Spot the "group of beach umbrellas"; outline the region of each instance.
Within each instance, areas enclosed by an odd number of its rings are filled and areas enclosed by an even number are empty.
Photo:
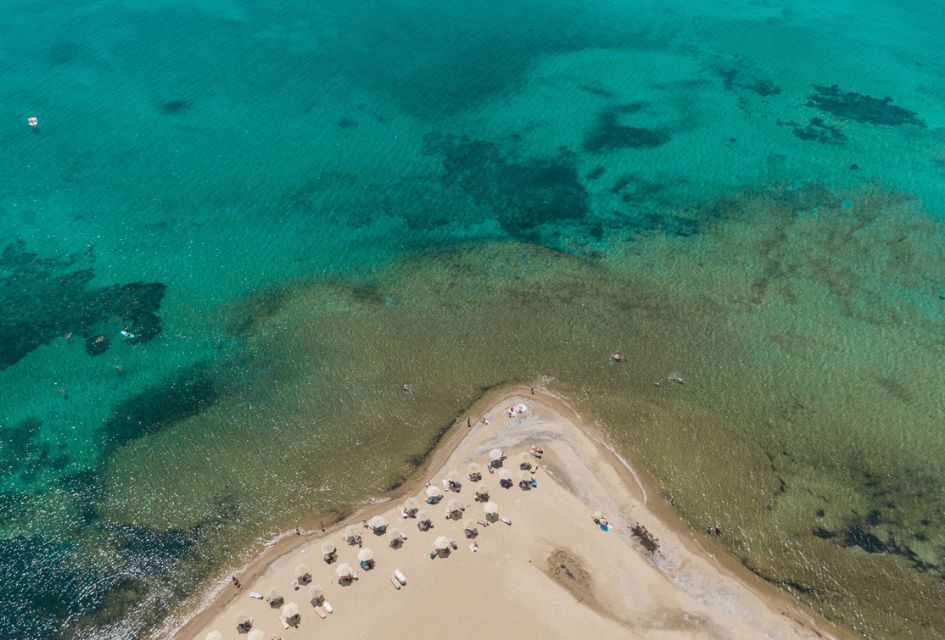
[[[281,617],[291,626],[297,626],[301,618],[299,606],[293,602],[286,603],[282,593],[276,588],[271,588],[265,598],[272,608],[280,608]],[[407,498],[401,508],[402,514],[406,517],[416,518],[419,528],[424,531],[432,527],[432,522],[416,498]],[[246,633],[246,640],[266,640],[265,632],[253,628],[253,618],[241,611],[235,618],[237,629],[242,633]],[[519,484],[525,488],[530,487],[532,462],[525,452],[516,457],[520,467]],[[441,556],[447,556],[456,543],[446,536],[437,536],[434,541],[434,553]],[[340,563],[335,568],[335,575],[342,584],[349,582],[355,577],[355,571],[349,563]],[[366,522],[367,527],[378,536],[388,532],[388,522],[378,514]],[[499,508],[495,501],[487,501],[482,505],[486,521],[495,523],[499,518]],[[298,564],[295,569],[295,580],[300,585],[309,585],[313,578],[305,564]],[[355,526],[351,525],[344,529],[342,537],[348,545],[361,544],[361,534]],[[312,606],[321,606],[325,601],[324,589],[319,585],[313,585],[308,592]],[[370,548],[361,548],[357,555],[358,562],[365,569],[373,567],[374,553]],[[424,492],[426,503],[435,504],[443,498],[443,491],[434,485],[429,485]],[[321,546],[322,558],[329,563],[336,561],[338,550],[334,544],[326,541]],[[447,502],[446,518],[459,520],[464,509],[457,500]],[[482,467],[476,463],[469,463],[466,476],[474,483],[482,479]],[[463,522],[463,532],[468,539],[479,535],[476,520],[468,519]],[[453,471],[446,475],[446,484],[453,490],[458,491],[462,481],[461,473]],[[490,466],[500,466],[505,457],[500,448],[489,451]],[[391,539],[390,546],[396,548],[402,545],[406,537],[397,529],[390,529]],[[499,474],[500,485],[511,486],[512,472],[504,468]],[[222,640],[222,634],[215,631],[208,633],[205,640]],[[476,490],[476,498],[488,499],[488,489],[482,488]]]

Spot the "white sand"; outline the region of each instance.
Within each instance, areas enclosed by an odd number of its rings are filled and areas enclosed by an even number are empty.
[[[211,629],[221,632],[224,640],[247,639],[237,631],[233,616],[241,610],[250,614],[267,639],[446,638],[461,640],[486,636],[546,638],[800,638],[837,637],[797,606],[739,578],[693,546],[687,535],[661,523],[645,503],[645,494],[619,462],[580,428],[578,415],[551,395],[510,395],[484,413],[490,424],[476,423],[430,480],[439,485],[449,470],[460,470],[464,480],[460,493],[446,492],[439,506],[421,505],[433,517],[434,529],[418,532],[415,519],[402,520],[397,509],[402,499],[372,509],[278,558],[239,590],[229,587],[221,598],[182,629],[176,638],[203,640]],[[363,546],[373,549],[377,566],[371,571],[358,570],[358,579],[349,586],[338,585],[334,568],[321,560],[321,546],[325,539],[338,545],[339,562],[358,567],[358,549],[342,542],[342,528],[379,513],[409,537],[400,550],[389,548],[390,535],[377,536],[362,527]],[[473,501],[473,492],[484,485],[512,526],[499,522],[479,528],[479,552],[472,552],[462,531],[465,519],[483,520],[483,506]],[[316,583],[323,585],[334,612],[322,621],[308,601],[308,587],[292,590],[295,566],[306,563]],[[302,620],[297,628],[282,629],[279,610],[248,596],[253,590],[265,594],[273,587],[281,589],[286,601],[298,603]],[[534,490],[519,489],[518,454],[535,445],[545,448]],[[515,484],[511,489],[499,488],[499,473],[487,474],[488,451],[502,447]],[[638,521],[659,539],[660,550],[652,557],[630,535],[629,523]],[[429,559],[436,537],[449,536],[459,547],[446,558]],[[459,521],[445,520],[446,504],[455,498],[467,507]],[[592,522],[591,514],[599,509],[608,516],[612,529],[605,533]],[[483,481],[476,483],[465,477],[469,461],[483,466]],[[396,591],[389,579],[396,568],[406,575],[408,586]],[[557,551],[568,555],[570,576],[548,557]],[[506,409],[520,402],[530,407],[524,415],[507,418]],[[423,503],[423,486],[413,494]],[[558,567],[558,580],[550,575]]]

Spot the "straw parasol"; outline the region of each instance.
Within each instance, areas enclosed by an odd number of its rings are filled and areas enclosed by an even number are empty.
[[[266,600],[272,608],[277,608],[281,607],[284,603],[284,598],[280,590],[276,587],[271,587],[267,593]]]
[[[372,517],[368,523],[373,532],[378,534],[383,533],[386,529],[388,525],[387,521],[381,516],[377,514],[377,516]]]
[[[348,525],[344,530],[343,535],[343,539],[347,544],[352,545],[356,544],[360,538],[358,531],[353,525]]]
[[[501,449],[495,448],[497,449],[492,449],[489,453],[489,458],[494,462],[501,460],[503,457],[503,453]]]
[[[442,497],[442,492],[439,488],[434,485],[430,485],[425,489],[425,494],[428,500],[433,499],[438,499]]]
[[[494,502],[491,501],[484,504],[484,513],[488,516],[494,516],[498,515],[498,505]]]
[[[450,541],[446,536],[437,537],[434,543],[435,549],[438,551],[444,551],[450,549]]]
[[[476,463],[470,463],[467,468],[467,473],[470,480],[475,481],[481,479],[481,466]]]
[[[252,629],[247,636],[247,640],[266,640],[265,632],[261,630],[257,629]]]
[[[389,545],[393,548],[399,548],[403,543],[403,536],[402,532],[398,529],[389,529],[390,541]]]
[[[293,625],[297,624],[300,620],[299,606],[295,602],[291,602],[282,607],[282,616],[288,624]]]
[[[253,618],[247,613],[243,611],[239,611],[234,617],[236,624],[238,630],[243,631],[247,631],[252,628],[253,622]]]
[[[211,631],[206,635],[205,640],[222,640],[223,636],[219,631]]]
[[[487,488],[483,487],[478,489],[477,489],[474,496],[475,500],[480,501],[487,501],[489,497],[489,492]]]
[[[362,548],[357,555],[357,557],[359,562],[372,562],[374,558],[374,553],[371,549],[367,548]]]
[[[301,584],[306,584],[311,581],[311,575],[306,565],[300,564],[296,566],[295,571],[296,580]]]
[[[461,476],[458,471],[450,471],[446,476],[447,482],[451,484],[461,484]]]
[[[528,471],[522,470],[519,474],[519,484],[527,488],[531,488],[532,476]]]
[[[524,452],[517,455],[517,460],[520,468],[524,470],[531,470],[532,464],[530,454]]]
[[[342,579],[349,578],[353,575],[353,571],[351,566],[346,563],[342,563],[336,567],[335,573],[338,578]]]
[[[500,472],[499,475],[500,484],[505,485],[510,485],[512,480],[512,472],[506,469]]]
[[[331,543],[327,542],[321,545],[321,549],[323,558],[327,563],[331,563],[335,558],[336,553],[337,549],[335,545]]]
[[[424,530],[428,529],[433,524],[427,512],[423,510],[419,510],[416,516],[417,524],[419,529]]]
[[[478,529],[474,520],[469,519],[464,522],[464,531],[467,537],[473,537],[478,533]]]
[[[460,503],[455,500],[450,500],[447,506],[447,517],[451,518],[456,517],[462,513],[462,509]]]
[[[414,498],[406,498],[404,505],[404,510],[410,515],[416,515],[416,513],[419,508],[419,501]]]
[[[313,606],[320,606],[324,602],[325,598],[324,590],[321,585],[315,585],[310,588],[308,593],[310,601]]]

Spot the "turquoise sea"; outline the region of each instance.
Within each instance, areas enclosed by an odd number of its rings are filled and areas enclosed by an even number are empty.
[[[719,541],[751,570],[865,638],[945,637],[945,107],[945,4],[929,1],[578,1],[332,0],[95,0],[85,3],[3,0],[0,27],[0,630],[17,639],[148,637],[277,533],[318,514],[337,514],[404,479],[448,424],[485,389],[510,381],[540,382],[576,399],[697,531],[720,522]],[[625,367],[607,361],[614,348],[629,355]]]

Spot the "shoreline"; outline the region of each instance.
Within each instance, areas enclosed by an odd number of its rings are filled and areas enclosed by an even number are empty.
[[[245,588],[235,590],[222,575],[214,587],[206,589],[193,606],[167,620],[151,637],[169,637],[178,640],[201,638],[208,625],[227,609],[272,567],[306,546],[332,535],[345,527],[390,510],[397,500],[416,493],[444,469],[445,464],[481,423],[484,416],[516,398],[531,398],[571,424],[592,444],[596,452],[617,475],[624,488],[643,509],[639,519],[671,535],[682,553],[686,553],[705,562],[722,577],[732,580],[758,599],[772,615],[784,618],[819,637],[828,637],[840,640],[855,637],[852,633],[835,625],[787,592],[754,574],[720,544],[698,539],[695,530],[686,523],[644,471],[634,467],[610,444],[599,424],[582,414],[570,400],[543,387],[532,387],[515,383],[487,390],[434,439],[422,462],[404,483],[340,514],[316,515],[300,521],[301,536],[290,530],[272,538],[250,561],[235,572]],[[669,571],[650,559],[649,563],[672,583]],[[473,430],[466,426],[467,416],[472,422]],[[565,490],[572,492],[565,482]]]

